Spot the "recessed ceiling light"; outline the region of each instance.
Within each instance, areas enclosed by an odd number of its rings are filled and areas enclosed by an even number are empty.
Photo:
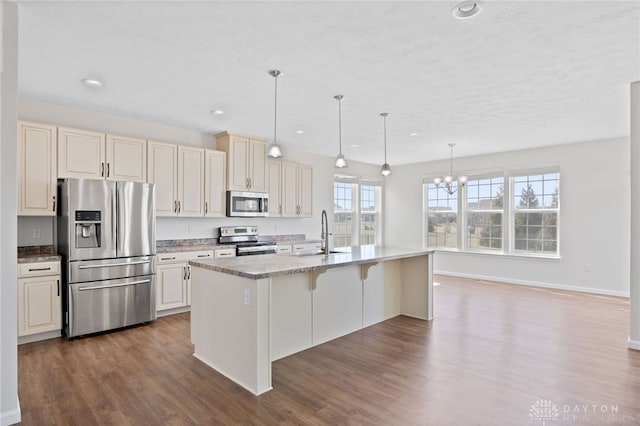
[[[355,144],[348,145],[352,148],[357,148],[361,145],[356,144]]]
[[[295,133],[298,134],[304,134],[304,131],[302,130],[296,130]]]
[[[211,111],[211,114],[214,115],[224,115],[224,111],[219,109],[215,109]]]
[[[103,84],[100,80],[88,78],[84,79],[82,79],[82,83],[90,87],[101,87],[104,85]]]
[[[413,132],[408,135],[411,137],[419,136],[420,134],[416,132]]]
[[[455,18],[460,19],[467,19],[473,17],[477,15],[482,11],[483,5],[483,1],[465,1],[455,6],[452,10],[452,14]]]

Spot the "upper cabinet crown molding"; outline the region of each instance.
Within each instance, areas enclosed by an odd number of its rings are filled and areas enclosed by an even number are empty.
[[[56,184],[57,174],[56,162],[57,140],[56,126],[20,121],[18,125],[18,150],[17,173],[18,215],[56,216],[56,206],[57,188]]]
[[[84,130],[62,127],[58,127],[58,178],[77,178],[119,180],[139,182],[144,182],[146,174],[146,140],[112,135]]]
[[[267,182],[266,151],[267,139],[237,133],[223,132],[215,135],[218,149],[227,153],[227,189],[231,190],[261,192],[267,192]]]

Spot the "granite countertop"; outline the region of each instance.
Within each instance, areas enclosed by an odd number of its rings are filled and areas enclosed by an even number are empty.
[[[356,264],[360,264],[391,260],[425,255],[435,253],[430,249],[413,249],[367,245],[339,249],[340,252],[327,255],[267,255],[247,256],[221,259],[199,260],[193,260],[189,262],[190,265],[251,279],[259,279],[277,276],[301,273]]]
[[[24,263],[47,262],[54,261],[61,261],[61,256],[56,253],[53,246],[25,246],[23,247],[17,247],[17,261],[19,264]]]

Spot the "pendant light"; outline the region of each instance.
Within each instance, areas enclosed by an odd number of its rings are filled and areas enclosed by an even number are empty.
[[[274,136],[273,140],[269,146],[268,151],[268,156],[272,158],[279,158],[283,156],[281,148],[277,141],[277,84],[278,78],[282,73],[278,70],[270,70],[269,73],[275,80],[275,97],[274,106]]]
[[[388,176],[392,174],[391,169],[388,163],[387,162],[387,152],[386,123],[386,117],[390,114],[388,113],[381,113],[379,114],[383,117],[384,127],[384,161],[385,161],[381,168],[380,172],[382,176]]]
[[[341,151],[341,102],[344,97],[343,95],[337,95],[333,97],[338,100],[339,110],[339,153],[335,161],[335,168],[344,168],[348,166],[348,165]]]

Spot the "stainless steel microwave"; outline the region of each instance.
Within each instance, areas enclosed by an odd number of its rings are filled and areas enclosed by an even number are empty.
[[[226,206],[226,215],[229,217],[268,217],[268,193],[260,193],[236,191],[227,191]]]

